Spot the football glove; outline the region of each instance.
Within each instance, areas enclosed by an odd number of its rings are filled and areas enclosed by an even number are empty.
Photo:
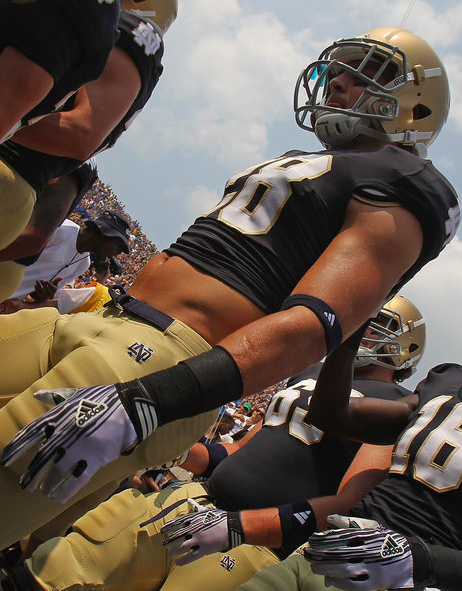
[[[182,566],[190,563],[206,555],[229,550],[244,543],[244,536],[238,513],[228,513],[219,509],[203,507],[191,499],[187,499],[191,508],[196,512],[178,517],[166,523],[161,529],[164,547],[168,550],[171,558],[175,559],[176,564]]]
[[[59,502],[65,502],[82,488],[100,468],[115,460],[137,442],[137,435],[134,427],[124,408],[114,385],[106,385],[75,389],[71,388],[39,391],[33,395],[38,399],[57,406],[33,421],[19,432],[5,447],[0,460],[2,465],[9,466],[37,443],[42,442],[20,481],[20,485],[24,490],[32,491],[39,487],[45,495]]]
[[[393,589],[414,589],[413,570],[413,559],[411,549],[407,539],[403,535],[380,526],[378,528],[330,530],[313,534],[309,539],[309,545],[303,549],[305,557],[312,562],[311,566],[313,573],[325,576],[325,586],[333,586],[348,591],[367,591]],[[355,527],[354,523],[363,520],[345,517]]]

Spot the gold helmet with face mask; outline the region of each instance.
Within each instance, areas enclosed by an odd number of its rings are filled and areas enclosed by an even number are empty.
[[[414,373],[424,351],[426,334],[425,320],[419,310],[407,299],[400,295],[396,295],[383,306],[376,318],[371,320],[357,353],[355,367],[361,367],[371,364],[394,368],[398,373],[394,376],[398,381],[402,381]]]
[[[403,29],[394,27],[383,27],[370,30],[357,37],[337,41],[323,51],[318,59],[302,71],[296,85],[294,100],[294,107],[297,124],[304,129],[314,132],[326,147],[337,147],[359,135],[363,135],[415,148],[415,152],[423,154],[439,133],[448,116],[450,99],[447,76],[443,65],[434,51],[423,39]],[[326,105],[329,94],[329,81],[345,69],[356,76],[364,86],[364,92],[352,108],[346,109]]]
[[[122,0],[122,10],[134,11],[156,24],[163,36],[176,18],[178,10],[178,0]]]

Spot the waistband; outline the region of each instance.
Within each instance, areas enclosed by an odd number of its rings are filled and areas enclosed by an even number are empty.
[[[114,305],[119,308],[141,318],[160,330],[164,331],[173,323],[175,319],[164,313],[156,309],[126,293],[123,287],[119,285],[115,285],[108,288],[109,294],[111,298],[105,305],[106,306]]]

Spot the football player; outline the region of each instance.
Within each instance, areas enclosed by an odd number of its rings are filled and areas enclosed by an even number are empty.
[[[50,178],[60,177],[78,166],[90,156],[112,147],[149,100],[163,70],[161,62],[164,50],[163,37],[177,13],[177,0],[147,0],[141,3],[160,10],[148,12],[146,19],[140,11],[122,11],[119,20],[120,36],[100,77],[81,88],[78,93],[67,102],[63,109],[16,133],[13,139],[0,146],[0,156],[39,192],[34,214],[43,220],[46,216],[46,223],[37,224],[32,234],[30,227],[26,229],[29,246],[28,256],[40,254],[33,246],[37,235],[49,237],[63,220],[63,213],[75,199],[75,193],[63,180],[53,187],[52,192],[58,191],[60,204],[50,211],[46,200],[41,200],[41,190]],[[18,286],[24,271],[24,261],[2,258],[9,261],[0,265],[2,278],[0,289],[0,301],[6,299]],[[24,251],[24,235],[20,235],[9,248],[14,250],[20,242]],[[45,192],[50,192],[49,188],[45,187]]]
[[[296,121],[315,132],[327,149],[312,153],[296,150],[239,172],[227,182],[223,199],[214,210],[199,218],[174,244],[148,262],[134,281],[129,294],[114,293],[113,303],[100,312],[61,316],[53,309],[25,311],[0,318],[1,392],[23,392],[0,411],[0,439],[4,448],[0,478],[0,499],[12,507],[11,514],[24,514],[23,505],[34,508],[29,521],[2,523],[6,544],[24,535],[27,524],[37,527],[78,501],[145,466],[159,465],[182,452],[205,432],[222,404],[260,390],[313,364],[347,338],[428,261],[435,258],[457,231],[459,203],[450,183],[420,154],[436,137],[448,114],[448,83],[442,62],[424,40],[402,29],[380,27],[356,38],[337,41],[304,70],[296,87]],[[56,388],[80,386],[71,398],[51,392]],[[309,96],[297,98],[304,87]],[[34,445],[46,439],[37,452]]]
[[[31,582],[45,589],[71,589],[74,585],[110,587],[116,582],[119,589],[187,589],[191,591],[231,591],[259,570],[287,556],[300,545],[297,539],[286,538],[284,547],[268,549],[247,544],[230,550],[203,557],[192,565],[177,568],[160,542],[160,529],[165,522],[176,516],[188,515],[195,503],[187,503],[191,497],[204,506],[235,511],[289,504],[296,499],[334,495],[341,480],[360,444],[326,435],[306,421],[309,403],[320,368],[319,363],[289,380],[289,387],[274,396],[268,408],[263,426],[254,428],[245,439],[233,444],[195,444],[178,462],[186,469],[209,478],[208,483],[185,483],[177,489],[168,489],[145,498],[133,490],[118,495],[77,521],[70,536],[43,544],[26,563],[26,572]],[[381,311],[369,332],[357,361],[351,396],[373,396],[388,400],[398,400],[412,393],[397,383],[414,372],[425,347],[425,323],[418,309],[403,296],[395,296]],[[139,523],[151,519],[155,521],[140,530]],[[13,579],[19,580],[20,567],[12,573]],[[213,534],[210,522],[208,531]]]
[[[118,36],[117,26],[120,10],[120,0],[32,0],[26,1],[2,0],[0,4],[0,143],[4,141],[18,129],[54,111],[73,93],[85,83],[98,77],[101,73]],[[11,163],[0,153],[0,249],[6,246],[22,231],[30,216],[35,200],[35,185],[11,168]]]
[[[117,27],[120,9],[120,0],[32,0],[26,1],[2,0],[0,7],[0,142],[4,141],[19,128],[37,117],[41,117],[55,110],[63,100],[87,82],[97,78],[101,74],[118,34]]]
[[[334,433],[372,443],[389,444],[393,441],[391,465],[387,477],[370,491],[346,516],[331,515],[327,523],[321,518],[317,523],[318,528],[332,525],[341,528],[311,535],[309,541],[283,563],[259,574],[240,587],[238,591],[262,591],[277,588],[296,590],[323,588],[323,580],[312,576],[311,572],[326,576],[326,584],[352,591],[356,589],[420,589],[426,587],[459,590],[462,579],[461,555],[462,547],[462,523],[458,509],[461,495],[462,465],[458,451],[462,406],[462,366],[454,363],[441,364],[433,368],[411,396],[398,402],[369,399],[348,399],[348,388],[355,352],[342,345],[328,357],[322,368],[308,413],[308,419]],[[368,445],[357,455],[358,465],[350,472],[350,483],[356,478],[356,486],[368,479],[367,468],[374,460],[374,446]],[[312,506],[315,523],[318,517],[316,506]],[[304,556],[312,562],[310,567]]]

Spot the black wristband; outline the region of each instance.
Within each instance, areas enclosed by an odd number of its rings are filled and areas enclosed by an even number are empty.
[[[209,351],[183,361],[172,367],[129,382],[115,385],[122,403],[134,426],[140,440],[140,434],[145,433],[144,424],[151,419],[150,405],[154,408],[158,426],[180,419],[195,416],[216,409],[230,401],[240,399],[243,390],[242,379],[238,368],[232,356],[222,347],[216,346]],[[148,412],[147,420],[144,411]]]
[[[227,512],[227,519],[229,539],[230,544],[224,551],[228,551],[240,545],[245,543],[245,538],[242,524],[241,520],[241,516],[240,512]]]
[[[413,575],[416,590],[426,587],[435,587],[450,591],[459,591],[462,587],[462,551],[438,545],[428,544],[421,539],[416,537],[409,537],[408,541],[410,545],[413,558]]]
[[[329,304],[318,298],[307,294],[294,294],[287,297],[283,302],[281,307],[281,311],[289,309],[296,306],[303,306],[311,310],[317,317],[323,326],[325,333],[325,339],[327,354],[329,353],[341,343],[343,338],[343,333],[341,325],[336,313]]]
[[[228,455],[226,448],[222,445],[218,443],[206,443],[202,445],[204,445],[207,450],[209,457],[209,462],[207,468],[200,476],[204,477],[209,478],[214,470]]]
[[[417,537],[407,538],[411,549],[413,560],[413,577],[416,589],[421,589],[428,586],[433,586],[434,582],[433,564],[431,558],[428,547],[424,541]]]
[[[309,536],[315,531],[317,527],[316,518],[312,508],[308,501],[304,500],[278,506],[279,515],[281,524],[283,539],[281,548],[286,552],[291,553],[302,544],[308,541]]]

